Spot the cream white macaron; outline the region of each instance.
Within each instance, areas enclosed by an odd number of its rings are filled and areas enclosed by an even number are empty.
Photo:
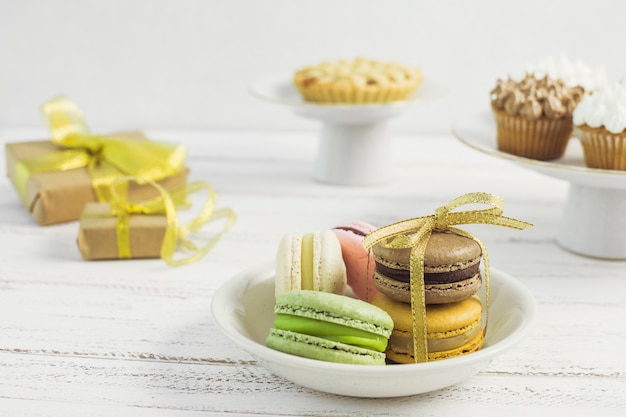
[[[277,251],[276,260],[275,296],[288,291],[297,290],[312,290],[333,293],[343,295],[346,289],[347,276],[340,243],[335,233],[329,230],[305,234],[292,233],[285,235],[281,240]]]

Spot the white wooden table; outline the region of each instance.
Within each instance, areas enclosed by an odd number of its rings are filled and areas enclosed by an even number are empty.
[[[0,416],[212,416],[223,415],[424,416],[477,415],[490,416],[565,415],[626,416],[626,264],[576,256],[556,246],[554,238],[568,184],[473,151],[447,135],[396,134],[395,152],[400,178],[390,185],[352,188],[315,183],[311,178],[317,143],[316,132],[240,131],[147,131],[152,139],[179,141],[188,144],[191,178],[209,181],[219,193],[218,206],[235,208],[239,221],[207,257],[192,265],[172,269],[160,260],[84,262],[76,248],[77,223],[39,228],[25,211],[5,175],[0,180]],[[477,226],[471,229],[488,247],[492,266],[513,275],[533,292],[538,304],[538,316],[531,333],[523,343],[494,360],[489,367],[459,385],[422,395],[391,399],[359,399],[330,395],[302,388],[271,374],[219,332],[210,314],[210,304],[217,287],[242,270],[273,259],[279,238],[287,232],[329,228],[350,219],[361,219],[376,225],[427,214],[455,197],[474,190],[498,194],[506,200],[505,215],[533,222],[536,226],[523,232],[492,226]],[[0,129],[0,142],[43,138],[44,130]]]

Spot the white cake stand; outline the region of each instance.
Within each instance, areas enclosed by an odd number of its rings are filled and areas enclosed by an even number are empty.
[[[592,257],[617,260],[626,260],[626,171],[617,171],[585,168],[581,144],[577,139],[572,138],[563,157],[551,162],[545,162],[514,156],[497,150],[495,122],[492,115],[486,112],[459,120],[453,127],[453,133],[459,140],[472,148],[496,157],[510,160],[524,167],[552,177],[569,181],[570,185],[557,236],[557,242],[563,247],[575,253]]]
[[[348,105],[326,104],[315,104],[304,101],[293,84],[289,75],[277,75],[263,78],[251,84],[249,88],[252,94],[261,99],[290,107],[297,115],[322,121],[318,154],[316,159],[314,178],[322,182],[346,185],[371,185],[389,182],[394,178],[394,166],[392,158],[392,139],[388,132],[388,120],[400,114],[410,106],[445,95],[445,88],[427,79],[419,88],[412,98],[407,101],[385,104]]]

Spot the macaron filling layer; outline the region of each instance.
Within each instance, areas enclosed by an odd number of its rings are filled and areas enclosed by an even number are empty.
[[[362,330],[339,324],[311,318],[285,314],[277,314],[274,323],[275,328],[318,337],[324,339],[361,347],[380,352],[385,350],[388,341],[386,337]]]
[[[385,365],[386,353],[363,348],[304,334],[272,328],[266,341],[266,345],[273,349],[290,354],[308,358],[326,361],[350,364],[373,365]]]
[[[427,342],[428,350],[430,352],[438,352],[451,350],[462,346],[473,340],[482,330],[478,322],[477,322],[467,328],[459,331],[465,331],[461,334],[441,339],[434,339],[429,335]],[[405,332],[397,332],[395,330],[390,338],[389,343],[397,353],[413,353],[413,338],[411,333]]]
[[[314,290],[314,234],[306,234],[302,236],[301,251],[301,288],[304,290]]]
[[[374,321],[366,321],[361,318],[340,315],[327,311],[320,310],[313,308],[301,306],[279,304],[278,301],[275,307],[275,312],[277,316],[281,314],[314,319],[321,322],[339,324],[351,328],[363,330],[369,333],[376,334],[387,338],[391,335],[393,327],[393,320],[387,315],[388,322],[383,323],[382,325]],[[353,300],[357,302],[362,300]],[[369,307],[371,305],[366,303]],[[382,312],[386,315],[387,313]],[[296,291],[291,292],[295,293]]]
[[[439,272],[433,273],[424,271],[424,282],[427,284],[441,284],[461,281],[472,277],[479,273],[480,266],[478,262],[465,268],[453,270],[446,272]],[[399,269],[391,268],[378,261],[376,263],[376,269],[378,273],[389,278],[406,283],[410,282],[410,271],[407,269]]]

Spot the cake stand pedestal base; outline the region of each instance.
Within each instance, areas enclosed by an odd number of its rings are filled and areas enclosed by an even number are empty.
[[[571,183],[557,237],[557,241],[562,247],[578,254],[599,258],[617,260],[626,260],[626,189],[610,188],[603,188]]]
[[[393,180],[394,174],[392,159],[392,145],[386,121],[379,121],[373,124],[363,125],[344,125],[328,123],[323,123],[320,133],[319,148],[314,171],[314,178],[319,181],[327,183],[343,185],[371,185],[387,183]]]
[[[403,101],[388,103],[346,104],[318,104],[304,101],[294,84],[290,74],[277,74],[259,79],[250,85],[250,91],[258,98],[290,107],[297,115],[322,121],[319,149],[313,173],[314,179],[323,183],[351,186],[377,185],[390,182],[394,179],[391,141],[387,131],[387,121],[399,115],[409,107],[444,96],[446,89],[425,74],[425,81],[409,99]]]

